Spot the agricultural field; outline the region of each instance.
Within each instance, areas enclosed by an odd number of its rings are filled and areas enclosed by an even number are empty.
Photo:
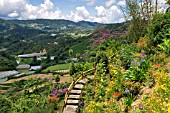
[[[61,70],[69,70],[70,64],[71,63],[66,63],[68,64],[59,64],[52,66],[48,67],[47,69],[43,70],[45,72],[50,71],[51,72]]]

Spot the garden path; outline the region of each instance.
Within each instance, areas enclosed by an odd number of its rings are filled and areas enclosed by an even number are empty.
[[[63,113],[76,113],[78,111],[79,105],[81,102],[80,98],[81,96],[82,90],[85,84],[90,80],[94,79],[94,76],[87,76],[87,77],[82,79],[78,81],[70,91],[68,95],[68,98],[67,98],[65,107]]]

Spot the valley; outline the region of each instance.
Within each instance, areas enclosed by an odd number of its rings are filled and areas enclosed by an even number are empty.
[[[49,0],[45,0],[42,4],[35,6],[27,3],[23,10],[30,9],[29,16],[36,19],[19,20],[25,13],[19,13],[16,11],[9,13],[6,20],[0,10],[0,16],[4,19],[0,19],[0,112],[3,113],[88,113],[170,113],[170,36],[170,12],[168,7],[164,12],[159,10],[158,1],[152,3],[152,1],[123,1],[111,4],[114,6],[110,6],[111,2],[107,1],[101,6],[96,6],[97,15],[91,15],[86,8],[94,7],[93,4],[100,4],[102,1],[95,1],[91,2],[87,1],[70,1],[68,2],[80,3],[89,2],[82,7],[76,7],[75,11],[71,11],[71,15],[59,15],[63,12],[58,9],[54,12],[53,3]],[[56,17],[54,14],[64,18],[68,17],[69,20],[48,18],[47,16]],[[45,19],[36,17],[43,11]],[[169,1],[166,1],[166,5],[170,5]],[[119,15],[120,14],[124,15],[124,19]],[[124,7],[118,8],[118,4]],[[119,12],[122,10],[123,14]],[[77,21],[70,21],[72,20],[79,20]],[[91,20],[91,22],[84,20]]]

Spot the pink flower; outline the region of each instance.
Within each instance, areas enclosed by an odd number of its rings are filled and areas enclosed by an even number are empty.
[[[141,103],[139,106],[139,109],[143,109],[143,105]]]
[[[97,36],[97,34],[93,34],[93,36]]]
[[[56,81],[54,80],[51,82],[54,84],[56,84]]]

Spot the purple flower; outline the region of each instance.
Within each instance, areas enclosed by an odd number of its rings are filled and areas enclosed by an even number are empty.
[[[131,63],[135,64],[136,66],[140,66],[140,63],[134,60],[131,60]]]
[[[50,94],[50,96],[56,96],[56,94]]]
[[[58,92],[61,92],[63,90],[59,89]]]
[[[147,56],[145,53],[141,52],[141,54],[143,57]]]
[[[131,62],[134,62],[134,60],[131,60]]]
[[[68,91],[68,88],[65,88],[66,91]]]
[[[60,91],[56,89],[54,92],[54,94],[56,94]]]
[[[93,41],[95,41],[95,43],[100,43],[100,40],[98,39]]]
[[[130,93],[130,91],[131,90],[127,89],[126,88],[125,93]]]
[[[83,59],[86,55],[84,54],[82,54]]]
[[[145,62],[145,60],[143,59],[141,59],[140,62]]]
[[[143,105],[141,103],[139,106],[139,109],[143,109]]]

